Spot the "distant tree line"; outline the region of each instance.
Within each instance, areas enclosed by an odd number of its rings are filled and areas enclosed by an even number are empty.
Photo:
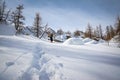
[[[116,36],[115,40],[116,38],[116,40],[119,44],[118,46],[120,47],[120,17],[118,16],[116,20],[116,22],[114,26],[110,25],[105,27],[105,30],[103,30],[103,26],[102,28],[101,24],[95,27],[92,27],[89,22],[85,30],[85,32],[79,30],[75,30],[72,34],[70,31],[66,32],[65,32],[61,29],[58,29],[57,32],[58,35],[63,35],[65,33],[65,34],[69,34],[70,35],[69,38],[72,36],[75,37],[79,37],[80,36],[84,38],[90,38],[98,41],[98,40],[102,39],[108,41],[108,44],[110,40]]]

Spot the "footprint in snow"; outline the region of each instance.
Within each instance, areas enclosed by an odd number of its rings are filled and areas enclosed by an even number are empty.
[[[6,62],[6,66],[8,67],[14,65],[16,63],[12,62]]]

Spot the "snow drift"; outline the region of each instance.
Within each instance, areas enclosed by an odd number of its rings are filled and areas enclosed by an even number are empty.
[[[86,38],[82,40],[84,41],[82,42],[86,43],[92,41],[92,39],[88,38]]]
[[[62,42],[66,40],[66,36],[64,35],[57,35],[55,38],[55,40]]]
[[[92,40],[86,43],[87,44],[97,44],[98,42],[99,41]]]
[[[1,23],[0,26],[0,35],[15,35],[15,31],[16,33],[15,27],[9,24],[7,24]]]
[[[63,44],[68,45],[83,45],[84,43],[82,40],[82,38],[70,38],[66,40]]]

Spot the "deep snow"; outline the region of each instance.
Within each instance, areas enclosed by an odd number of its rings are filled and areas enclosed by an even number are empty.
[[[19,36],[15,36],[14,33],[10,36],[6,34],[7,35],[4,34],[0,35],[0,80],[120,80],[120,76],[119,78],[120,72],[120,48],[112,47],[107,46],[103,41],[97,42],[100,44],[93,44],[89,42],[93,40],[90,40],[87,39],[82,42],[86,41],[84,45],[68,45],[60,43],[52,43],[40,40],[32,36],[22,36],[24,35]],[[72,38],[73,42],[75,39],[73,40]]]
[[[0,24],[0,35],[14,35],[16,31],[14,27],[15,26],[10,25],[6,23],[7,24],[1,23]]]
[[[67,45],[83,45],[84,43],[82,40],[82,38],[70,38],[68,39],[62,44]]]
[[[26,37],[24,36],[16,37],[18,36],[0,36],[0,57],[1,55],[0,62],[0,80],[82,80],[118,80],[120,79],[119,74],[120,76],[120,53],[119,55],[120,50],[119,48],[115,48],[107,47],[101,44],[87,44],[79,46],[73,45],[65,45],[57,43],[53,43],[45,42],[35,38],[27,36]]]

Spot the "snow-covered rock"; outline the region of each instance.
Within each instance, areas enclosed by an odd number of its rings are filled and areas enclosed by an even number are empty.
[[[66,40],[66,36],[64,35],[59,35],[55,37],[55,40],[61,41],[62,42]]]
[[[84,43],[82,40],[82,38],[70,38],[63,43],[63,44],[70,45],[83,45]]]
[[[100,43],[105,43],[106,41],[102,39],[101,39],[97,42]]]
[[[97,44],[98,42],[94,40],[90,41],[85,44]]]
[[[83,39],[83,41],[84,43],[92,41],[92,39],[88,38],[87,38]]]

